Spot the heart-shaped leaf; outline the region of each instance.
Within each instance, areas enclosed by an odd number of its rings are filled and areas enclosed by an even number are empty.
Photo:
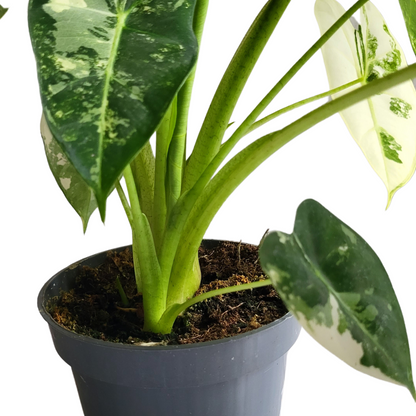
[[[29,6],[29,24],[33,47],[38,67],[38,75],[44,112],[48,126],[65,154],[95,194],[103,215],[106,198],[127,164],[131,162],[156,129],[174,97],[194,66],[197,55],[197,43],[192,29],[195,0],[117,0],[31,0]]]
[[[265,237],[260,249],[260,260],[263,268],[272,281],[274,286],[287,306],[308,333],[323,346],[355,369],[378,378],[406,386],[416,400],[416,395],[413,383],[408,342],[405,326],[400,307],[385,269],[377,256],[368,244],[353,230],[315,201],[306,199],[298,208],[293,234],[289,235],[279,232],[272,232]]]
[[[382,93],[340,112],[351,134],[360,147],[370,164],[386,185],[388,192],[388,206],[396,191],[406,183],[414,173],[416,165],[416,92],[413,83],[409,81]],[[361,25],[355,30],[351,22],[347,22],[323,47],[322,51],[331,89],[359,79],[361,82],[350,88],[332,96],[336,98],[352,90],[391,73],[407,65],[403,52],[388,28],[382,16],[370,1],[361,10]],[[315,13],[322,34],[344,13],[344,9],[334,0],[317,0],[315,7]]]
[[[74,167],[71,162],[67,159],[60,146],[53,136],[47,124],[44,116],[42,116],[41,125],[41,133],[49,166],[54,176],[57,183],[70,204],[81,217],[83,224],[84,231],[85,233],[90,216],[97,207],[97,204],[93,193]]]

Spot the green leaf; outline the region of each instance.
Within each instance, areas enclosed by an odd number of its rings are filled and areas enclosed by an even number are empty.
[[[192,29],[195,0],[135,0],[31,0],[29,6],[29,27],[37,65],[43,108],[49,128],[71,162],[94,192],[99,204],[100,212],[104,213],[106,199],[125,166],[131,162],[156,129],[174,97],[194,66],[197,55],[197,43]]]
[[[416,2],[413,0],[399,0],[400,6],[402,10],[408,33],[409,37],[413,50],[416,55]]]
[[[54,176],[57,183],[64,194],[68,201],[82,219],[84,231],[85,233],[90,216],[97,207],[97,204],[93,193],[74,167],[64,154],[60,145],[53,136],[46,122],[45,117],[42,117],[41,124],[41,133],[49,166]]]
[[[406,386],[416,400],[416,395],[412,377],[410,355],[406,330],[400,307],[385,269],[377,256],[368,244],[353,230],[315,201],[306,199],[298,208],[293,234],[289,235],[279,232],[273,232],[266,236],[260,249],[260,263],[288,308],[312,337],[331,352],[357,370],[381,379]]]
[[[8,10],[8,8],[5,8],[0,5],[0,19],[5,15]]]
[[[388,206],[396,191],[410,179],[416,169],[416,92],[411,80],[382,93],[378,94],[340,113],[351,134],[376,172],[384,182],[388,191]],[[349,21],[323,46],[322,51],[331,89],[361,78],[361,83],[344,91],[333,95],[334,99],[352,90],[407,66],[404,54],[389,30],[382,16],[370,1],[361,10],[361,26],[356,30]],[[317,0],[315,7],[315,13],[322,34],[344,13],[344,9],[334,0]]]

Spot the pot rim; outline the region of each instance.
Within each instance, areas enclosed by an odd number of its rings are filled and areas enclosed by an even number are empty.
[[[151,346],[147,345],[133,345],[102,340],[79,334],[60,325],[54,320],[45,307],[46,290],[52,285],[54,280],[63,272],[74,269],[86,261],[94,257],[104,254],[111,250],[122,250],[132,245],[126,245],[118,248],[106,250],[84,258],[71,264],[58,272],[47,281],[42,287],[38,295],[37,302],[38,310],[45,321],[52,327],[54,331],[58,331],[61,335],[77,339],[77,341],[94,344],[103,347],[111,349],[122,349],[151,351],[161,350],[165,351],[170,350],[179,350],[208,348],[219,344],[236,342],[240,339],[248,336],[257,334],[261,332],[270,330],[276,326],[280,325],[289,320],[296,318],[289,312],[275,321],[258,328],[245,333],[224,338],[217,340],[203,342],[199,343],[178,345],[155,345]],[[223,240],[214,240],[217,241],[225,241]]]

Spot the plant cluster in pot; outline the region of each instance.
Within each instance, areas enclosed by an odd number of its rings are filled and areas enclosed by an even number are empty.
[[[61,189],[84,223],[84,231],[95,208],[105,218],[106,200],[113,191],[118,193],[132,231],[132,254],[137,292],[142,296],[143,330],[149,333],[169,335],[174,324],[191,306],[218,295],[273,285],[290,312],[275,322],[242,335],[206,343],[182,346],[116,344],[80,335],[58,326],[45,307],[49,300],[72,287],[83,263],[91,267],[103,262],[103,255],[93,256],[60,272],[44,286],[39,296],[39,308],[50,327],[57,351],[72,368],[85,415],[212,415],[243,416],[279,414],[287,352],[297,337],[301,324],[320,344],[359,371],[407,387],[416,400],[404,319],[385,269],[374,252],[357,233],[314,200],[305,200],[298,209],[293,233],[268,232],[260,243],[259,258],[267,278],[195,295],[201,278],[197,252],[208,226],[226,199],[259,165],[294,138],[339,111],[351,133],[388,191],[388,205],[396,191],[409,180],[416,167],[416,92],[410,79],[416,77],[416,65],[407,66],[402,51],[376,7],[367,0],[359,0],[347,12],[334,0],[316,0],[315,13],[322,36],[280,79],[271,80],[271,90],[238,126],[231,119],[249,76],[279,21],[284,18],[291,0],[268,0],[257,15],[231,61],[217,89],[192,150],[187,145],[188,117],[197,59],[208,5],[208,0],[143,0],[30,0],[29,5],[29,25],[37,66],[43,109],[41,129],[49,165]],[[296,73],[320,50],[323,54],[331,90],[263,115]],[[244,137],[283,114],[324,97],[332,99],[279,130],[259,136],[230,159],[226,159]],[[410,38],[414,40],[416,9],[404,0],[399,1]],[[114,277],[122,306],[141,312],[136,304],[132,309],[122,284]],[[360,10],[360,25],[349,20]],[[149,141],[155,132],[154,147]]]

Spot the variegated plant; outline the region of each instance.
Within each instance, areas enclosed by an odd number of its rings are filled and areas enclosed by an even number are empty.
[[[376,8],[367,0],[358,0],[346,13],[335,0],[318,0],[315,9],[323,35],[287,72],[225,141],[225,134],[242,91],[260,55],[291,0],[268,0],[254,21],[235,54],[218,87],[189,158],[185,160],[189,108],[198,51],[209,0],[29,0],[29,27],[36,59],[43,109],[41,128],[48,162],[60,188],[82,219],[85,229],[91,214],[97,207],[104,219],[106,199],[113,190],[117,190],[131,226],[137,289],[143,296],[146,331],[169,333],[177,316],[192,304],[225,291],[216,291],[193,297],[200,283],[197,250],[208,226],[229,195],[266,159],[291,140],[330,116],[340,112],[369,161],[387,185],[390,200],[395,191],[407,181],[415,170],[416,145],[416,93],[410,79],[416,76],[416,65],[407,66],[402,52]],[[344,291],[337,275],[336,282],[342,288],[330,291],[333,277],[319,272],[320,263],[305,262],[306,256],[295,243],[296,236],[269,236],[262,247],[263,263],[273,279],[224,290],[233,291],[274,283],[289,307],[311,333],[329,334],[337,344],[322,342],[326,347],[357,368],[405,385],[414,393],[406,334],[399,306],[384,271],[363,275],[367,285],[356,282]],[[331,90],[259,118],[269,105],[307,62],[322,47]],[[331,100],[283,128],[260,137],[219,168],[240,139],[281,114],[329,95]],[[330,242],[335,247],[324,260],[331,270],[350,266],[355,254],[353,240],[362,242],[347,226],[342,225],[347,241],[340,241],[336,233],[319,234],[308,240],[315,248]],[[416,10],[413,1],[400,0],[410,38],[414,46]],[[288,241],[301,256],[306,272],[289,265],[296,254],[286,252]],[[364,271],[377,261],[370,250],[361,258]],[[361,7],[362,26],[354,28],[349,20]],[[153,150],[148,139],[156,132],[156,144]],[[281,248],[266,251],[277,240]],[[354,347],[351,355],[344,354],[349,345]]]

